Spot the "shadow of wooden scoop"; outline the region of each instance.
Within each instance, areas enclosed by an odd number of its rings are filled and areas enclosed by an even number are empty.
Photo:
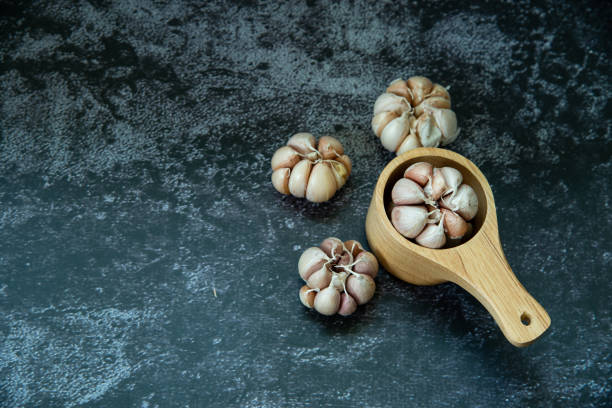
[[[544,308],[529,294],[515,276],[506,259],[500,244],[495,206],[492,191],[485,177],[473,163],[462,156],[446,149],[430,148],[417,148],[409,151],[391,161],[381,173],[376,185],[366,219],[366,234],[370,246],[385,269],[402,280],[417,285],[433,285],[449,281],[458,284],[479,300],[493,317],[510,343],[518,347],[527,346],[533,342],[550,326],[551,320]],[[415,162],[428,162],[436,167],[451,166],[462,172],[464,183],[470,185],[475,191],[479,201],[478,213],[472,221],[473,233],[468,240],[453,248],[433,249],[423,247],[406,239],[395,230],[386,211],[391,200],[391,191],[396,181],[402,177],[405,169]]]

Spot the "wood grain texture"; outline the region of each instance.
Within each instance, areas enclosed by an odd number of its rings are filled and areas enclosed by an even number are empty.
[[[431,148],[418,148],[397,157],[387,165],[380,175],[375,188],[366,219],[366,233],[369,244],[386,270],[403,280],[416,285],[432,285],[448,281],[458,284],[479,300],[491,314],[510,343],[518,347],[527,346],[537,339],[550,326],[551,320],[544,308],[528,293],[515,276],[506,259],[500,244],[496,211],[492,192],[486,178],[474,164],[463,156],[445,149]],[[435,167],[450,166],[460,170],[466,183],[475,190],[479,201],[479,211],[473,221],[474,233],[466,242],[453,248],[433,249],[423,247],[410,241],[398,233],[391,223],[386,209],[390,200],[390,190],[408,166],[419,161],[431,162]]]

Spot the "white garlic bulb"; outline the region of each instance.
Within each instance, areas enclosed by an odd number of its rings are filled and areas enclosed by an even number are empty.
[[[400,234],[409,239],[414,239],[417,244],[430,248],[443,248],[446,244],[453,245],[461,243],[463,238],[468,236],[472,230],[472,225],[468,222],[475,217],[478,211],[478,198],[473,188],[463,183],[463,177],[460,171],[452,167],[437,168],[426,162],[419,162],[413,164],[406,169],[403,177],[395,183],[391,192],[391,201],[392,207],[389,211],[389,217],[394,227]]]
[[[374,280],[378,272],[379,267],[377,259],[371,252],[365,251],[360,243],[354,240],[343,242],[337,238],[331,237],[324,240],[319,247],[308,248],[301,256],[298,263],[298,270],[300,277],[307,283],[299,290],[299,297],[302,304],[324,315],[337,315],[348,316],[355,312],[357,306],[365,304],[373,297],[376,286]]]
[[[297,133],[288,140],[287,145],[278,149],[273,156],[271,162],[273,172],[271,177],[272,183],[276,190],[283,194],[290,194],[299,198],[305,198],[313,202],[321,202],[328,201],[346,182],[351,172],[352,165],[348,156],[344,154],[344,148],[338,140],[330,136],[321,137],[315,149],[316,138],[310,133]]]
[[[407,80],[397,79],[392,82],[384,93],[377,98],[374,107],[371,126],[373,131],[387,150],[396,152],[398,155],[417,147],[433,147],[444,146],[454,141],[459,133],[456,115],[451,109],[451,102],[449,92],[441,85],[433,83],[427,78],[420,76],[413,76]]]

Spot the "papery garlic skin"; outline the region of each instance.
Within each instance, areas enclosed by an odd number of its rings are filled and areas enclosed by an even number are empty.
[[[327,201],[333,197],[336,192],[346,184],[352,169],[352,164],[348,156],[344,152],[342,144],[332,136],[322,136],[317,144],[314,136],[309,133],[297,133],[290,137],[286,145],[278,149],[272,157],[271,166],[273,171],[271,181],[276,190],[283,194],[303,198],[316,203]]]
[[[373,131],[387,150],[400,154],[417,147],[432,147],[445,146],[454,141],[459,133],[456,115],[451,109],[451,98],[446,88],[439,84],[432,83],[428,78],[421,76],[412,76],[408,80],[398,79],[394,80],[388,87],[385,93],[381,94],[375,101],[371,126]],[[400,117],[406,118],[398,123]]]
[[[352,240],[344,242],[334,237],[324,239],[320,246],[306,249],[298,261],[298,271],[301,278],[307,282],[299,291],[299,297],[302,304],[322,314],[330,316],[336,314],[343,316],[348,316],[355,312],[358,306],[366,303],[373,297],[376,287],[374,279],[377,275],[379,266],[377,259],[371,252],[365,250],[358,241]]]
[[[468,222],[473,219],[478,212],[478,198],[474,189],[470,185],[463,184],[463,177],[460,171],[452,167],[448,166],[437,168],[426,162],[417,162],[409,166],[404,172],[404,176],[395,182],[391,192],[391,198],[387,209],[390,221],[398,233],[422,246],[434,249],[442,248],[446,245],[453,246],[459,245],[464,237],[469,238],[473,226]]]

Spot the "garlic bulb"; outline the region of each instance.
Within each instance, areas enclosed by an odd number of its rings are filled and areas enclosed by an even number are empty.
[[[271,164],[273,172],[271,177],[272,183],[276,190],[285,195],[290,194],[299,198],[304,198],[313,202],[321,202],[328,201],[346,182],[351,172],[352,165],[348,156],[344,154],[344,148],[338,140],[330,136],[321,137],[315,149],[316,139],[311,133],[297,133],[288,140],[287,145],[278,149],[272,157]]]
[[[298,271],[300,276],[306,283],[299,291],[299,299],[305,306],[325,315],[337,315],[348,316],[355,312],[357,306],[365,304],[373,297],[376,286],[374,280],[378,272],[379,265],[375,256],[370,252],[366,251],[358,241],[352,240],[343,242],[337,238],[331,237],[324,240],[319,247],[308,248],[301,256],[298,262]]]
[[[400,234],[409,239],[414,239],[417,244],[430,248],[441,248],[447,245],[458,245],[463,238],[469,236],[472,230],[472,225],[468,222],[475,217],[478,211],[478,198],[473,188],[463,183],[463,177],[461,172],[452,167],[437,168],[426,162],[419,162],[413,164],[406,169],[403,177],[395,183],[391,192],[391,207],[388,211],[391,222],[395,228]],[[309,263],[308,267],[313,268]]]
[[[383,145],[386,149],[400,154],[417,147],[433,147],[444,146],[454,141],[459,133],[456,115],[451,109],[451,100],[448,91],[441,85],[432,83],[429,79],[421,76],[413,76],[407,80],[397,79],[392,82],[383,94],[379,96],[375,102],[371,127],[376,136],[380,138]]]

